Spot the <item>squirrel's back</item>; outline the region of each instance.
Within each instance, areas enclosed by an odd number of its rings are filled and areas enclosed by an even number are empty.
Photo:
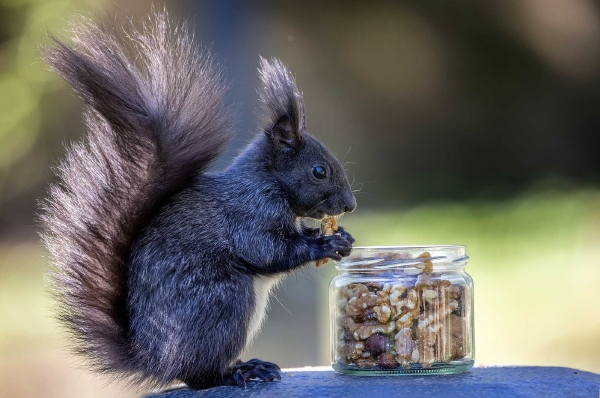
[[[95,370],[112,374],[136,375],[141,378],[152,376],[140,368],[128,335],[129,320],[125,305],[127,296],[127,264],[131,246],[137,235],[165,202],[190,184],[219,153],[229,137],[228,120],[221,103],[225,88],[209,54],[198,52],[185,26],[171,26],[165,13],[158,13],[145,22],[140,29],[130,28],[123,32],[112,23],[97,24],[85,19],[73,25],[73,40],[69,44],[54,39],[43,55],[50,68],[71,85],[88,106],[86,117],[87,134],[80,142],[70,146],[57,172],[59,181],[51,186],[48,197],[43,202],[42,237],[50,253],[53,266],[53,289],[61,304],[60,318],[75,338],[75,351],[85,356]]]

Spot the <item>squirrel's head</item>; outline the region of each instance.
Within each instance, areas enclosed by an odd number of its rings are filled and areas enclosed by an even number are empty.
[[[270,169],[284,191],[291,208],[297,216],[319,219],[329,215],[339,215],[345,212],[352,212],[356,207],[356,201],[354,197],[343,166],[325,146],[305,131],[304,107],[301,95],[290,73],[280,61],[261,58],[261,66],[259,71],[262,83],[259,93],[266,114],[263,129],[268,141]]]

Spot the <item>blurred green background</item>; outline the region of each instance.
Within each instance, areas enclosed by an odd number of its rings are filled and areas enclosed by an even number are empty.
[[[225,166],[254,133],[258,55],[277,56],[289,66],[304,92],[309,130],[347,163],[350,178],[358,189],[358,210],[340,221],[364,245],[465,244],[471,259],[467,267],[475,282],[476,363],[480,365],[530,365],[567,366],[600,373],[600,158],[595,138],[600,130],[600,5],[590,0],[465,1],[341,2],[293,2],[191,1],[167,2],[171,15],[188,18],[195,27],[198,40],[211,48],[223,65],[232,88],[227,99],[237,105],[236,136],[216,168]],[[118,4],[106,1],[0,0],[0,397],[56,396],[63,397],[139,396],[139,392],[81,371],[65,349],[68,343],[51,317],[54,305],[44,290],[44,253],[37,239],[35,223],[36,202],[43,194],[67,142],[83,135],[81,102],[40,62],[37,48],[51,31],[61,35],[77,13],[98,11],[142,17],[151,8],[148,2],[134,1]],[[293,274],[277,292],[265,327],[248,354],[286,366],[327,365],[329,358],[327,287],[336,270],[331,263],[320,268],[305,269]]]

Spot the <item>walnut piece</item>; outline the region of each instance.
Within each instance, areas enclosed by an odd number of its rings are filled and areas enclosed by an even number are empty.
[[[407,312],[402,315],[399,318],[396,322],[396,326],[398,330],[402,329],[403,328],[409,328],[412,326],[413,320],[414,319],[413,312]]]
[[[461,290],[458,286],[454,285],[450,285],[447,290],[449,298],[454,299],[459,299],[461,296]]]
[[[390,286],[389,290],[389,296],[390,304],[396,306],[399,304],[401,297],[404,293],[406,289],[403,285],[399,284],[394,285]]]
[[[427,273],[431,273],[433,270],[433,264],[431,260],[427,258],[431,258],[431,254],[428,252],[423,252],[422,254],[417,257],[426,259],[423,262],[425,265],[423,272]]]
[[[334,234],[338,230],[337,221],[332,215],[323,219],[321,223],[321,232],[323,236],[329,236]],[[315,265],[318,267],[328,262],[330,260],[326,257],[325,259],[317,260]]]
[[[367,292],[358,297],[352,297],[348,302],[346,306],[346,314],[353,317],[357,317],[365,313],[365,311],[374,307],[377,305],[377,295],[371,292]]]
[[[438,294],[437,290],[433,289],[425,289],[422,294],[422,298],[426,301],[431,304],[438,298]]]
[[[355,360],[362,357],[363,351],[365,347],[363,342],[352,341],[346,342],[341,340],[338,344],[338,351],[341,356],[346,360]]]
[[[355,325],[354,329],[350,328],[352,329],[354,338],[358,340],[365,340],[373,334],[378,333],[392,333],[395,329],[395,322],[391,322],[387,324],[383,325],[380,324],[376,321],[367,321],[363,323],[359,323]]]
[[[412,332],[410,328],[402,328],[395,336],[395,347],[397,355],[396,360],[401,364],[403,368],[408,368],[410,367],[413,351],[415,344],[412,338]]]
[[[377,306],[373,307],[374,312],[377,314],[377,320],[381,323],[385,323],[389,320],[391,315],[391,311],[390,307],[383,305],[385,306]]]

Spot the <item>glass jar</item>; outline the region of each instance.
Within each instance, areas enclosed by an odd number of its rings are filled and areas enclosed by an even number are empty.
[[[465,246],[407,246],[403,247],[355,247],[351,254],[336,265],[339,274],[330,283],[330,298],[332,367],[340,373],[365,376],[380,375],[439,374],[459,373],[472,368],[474,361],[473,304],[473,285],[471,277],[463,270],[468,259]]]

